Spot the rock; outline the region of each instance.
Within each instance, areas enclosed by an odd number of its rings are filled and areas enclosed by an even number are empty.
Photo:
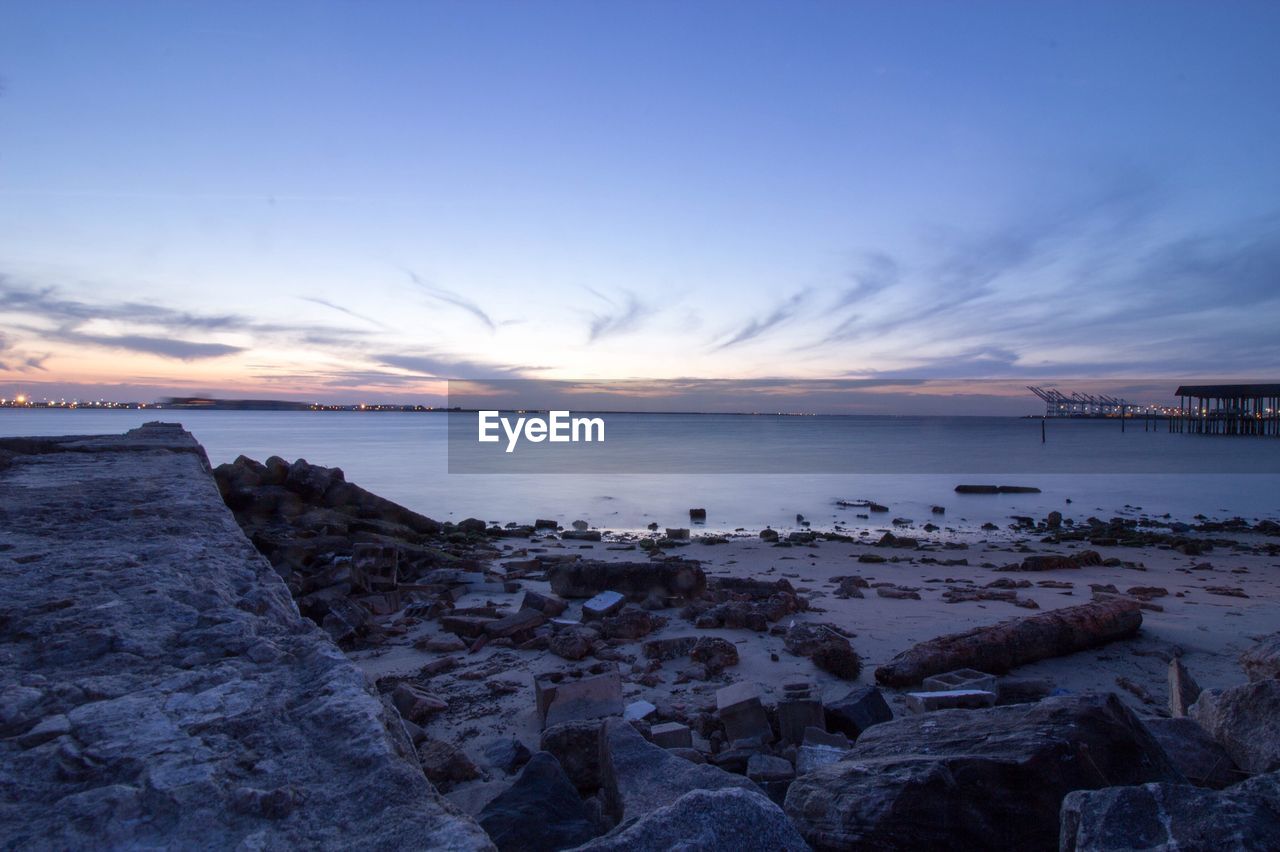
[[[643,600],[653,593],[666,597],[697,598],[707,589],[706,577],[696,560],[671,560],[653,563],[604,562],[584,560],[552,565],[548,570],[548,578],[553,592],[563,598],[588,598],[607,590],[614,590],[622,593],[632,600]]]
[[[801,745],[797,751],[796,764],[796,775],[804,775],[843,759],[848,753],[849,749],[842,749],[826,745],[813,745],[805,743]]]
[[[1055,510],[1047,514],[1046,521],[1046,525],[1048,529],[1055,530],[1059,529],[1062,525],[1063,518],[1062,513]]]
[[[601,787],[600,764],[602,719],[570,721],[549,727],[542,733],[539,746],[542,751],[548,752],[555,756],[569,779],[582,795],[591,795]]]
[[[568,627],[552,633],[548,638],[548,650],[555,655],[571,661],[581,660],[591,652],[593,643],[598,635],[595,631],[589,629],[576,627]]]
[[[877,586],[876,591],[878,596],[883,598],[892,599],[900,599],[921,600],[920,594],[916,590],[891,586]]]
[[[624,606],[626,599],[621,593],[615,591],[607,590],[599,593],[592,597],[583,604],[582,611],[584,619],[591,618],[601,619],[618,611]]]
[[[1187,714],[1197,722],[1222,746],[1241,769],[1252,774],[1270,772],[1280,769],[1280,680],[1261,680],[1226,689],[1205,689]]]
[[[392,701],[402,717],[411,722],[421,725],[436,714],[449,708],[446,701],[415,684],[401,682],[392,693]]]
[[[703,637],[693,636],[681,636],[649,640],[642,644],[642,651],[647,659],[662,661],[668,661],[687,656]]]
[[[827,703],[824,712],[827,730],[844,734],[851,740],[855,740],[871,726],[893,720],[893,714],[878,688],[871,686],[855,688],[839,701]]]
[[[784,648],[790,653],[797,656],[810,657],[821,644],[832,637],[843,638],[832,627],[823,624],[799,622],[793,622],[788,627],[784,635]]]
[[[714,790],[695,790],[682,795],[671,804],[651,811],[632,822],[625,823],[609,834],[578,848],[577,852],[667,852],[674,849],[683,852],[721,852],[728,849],[737,852],[804,852],[809,849],[781,809],[760,793],[731,788]]]
[[[448,788],[454,784],[475,779],[480,777],[480,771],[467,755],[460,749],[447,742],[433,739],[426,739],[417,748],[418,757],[424,773],[429,780],[439,788]]]
[[[1046,679],[1036,678],[1003,677],[998,679],[997,692],[997,705],[1004,705],[1036,702],[1048,697],[1055,689],[1053,682]]]
[[[848,640],[836,635],[827,639],[813,651],[811,658],[815,666],[843,680],[856,680],[860,674],[862,666],[861,658],[853,649]]]
[[[668,749],[681,748],[692,748],[692,735],[688,726],[677,722],[668,722],[655,725],[651,728],[652,742],[659,747]]]
[[[1068,794],[1062,803],[1059,848],[1063,852],[1111,852],[1115,850],[1202,850],[1225,849],[1265,851],[1280,848],[1280,774],[1262,775],[1218,792],[1185,785],[1158,783],[1079,791]]]
[[[995,706],[996,696],[994,692],[975,689],[959,689],[906,693],[907,707],[915,713],[923,713],[949,709],[976,709]]]
[[[686,528],[665,528],[665,537],[673,541],[680,541],[689,540],[690,536],[690,531]]]
[[[718,637],[705,636],[699,637],[689,652],[690,658],[695,662],[704,665],[708,674],[713,675],[720,673],[727,667],[736,666],[739,662],[739,657],[737,649],[732,643],[725,639]]]
[[[994,485],[982,485],[963,484],[955,486],[955,493],[964,494],[999,494],[999,487]]]
[[[777,531],[767,527],[761,531],[759,536],[763,541],[775,543],[779,540],[779,535]]]
[[[773,741],[773,733],[759,696],[758,688],[752,682],[742,681],[716,691],[717,712],[730,742],[737,740],[756,737],[765,742]]]
[[[1141,610],[1136,601],[1117,599],[1069,607],[936,638],[915,646],[876,670],[876,681],[891,686],[910,686],[928,676],[962,668],[1001,674],[1019,665],[1087,649],[1135,634],[1142,624]]]
[[[998,570],[1039,572],[1054,570],[1073,570],[1102,564],[1102,559],[1098,551],[1086,550],[1070,556],[1052,554],[1027,556],[1018,566],[1007,566]]]
[[[750,781],[712,766],[694,764],[650,743],[629,724],[618,720],[607,720],[602,733],[600,760],[601,777],[607,812],[620,821],[636,818],[662,807],[672,804],[682,795],[692,790],[708,790],[736,787],[760,793],[760,789]]]
[[[601,633],[608,639],[631,642],[639,639],[664,626],[668,620],[661,616],[655,616],[651,612],[633,607],[627,607],[613,616],[604,618],[600,624]]]
[[[707,513],[705,508],[693,508],[689,510],[689,517],[692,522],[706,522]]]
[[[1236,766],[1223,747],[1218,743],[1195,721],[1186,717],[1169,719],[1154,717],[1143,720],[1148,730],[1161,745],[1175,766],[1193,785],[1217,789],[1222,789],[1247,777]]]
[[[1091,695],[1054,697],[1038,703],[977,710],[951,710],[904,718],[870,727],[845,759],[797,778],[790,787],[784,808],[803,836],[817,849],[1052,849],[1059,835],[1058,812],[1064,796],[1072,790],[1155,781],[1184,782],[1157,742],[1115,694]]]
[[[1264,638],[1240,656],[1240,664],[1251,681],[1280,678],[1280,631]]]
[[[510,788],[489,802],[479,814],[478,821],[501,852],[544,850],[548,852],[574,847],[591,839],[599,833],[596,824],[575,788],[554,756],[546,751],[535,753]]]
[[[531,752],[520,740],[512,736],[493,736],[476,743],[474,752],[479,754],[481,764],[486,768],[499,770],[508,774],[513,774],[530,759]]]
[[[1174,717],[1185,717],[1191,705],[1195,703],[1202,690],[1186,668],[1179,657],[1174,657],[1169,662],[1168,673],[1169,710]]]
[[[746,774],[749,779],[758,783],[789,780],[795,776],[795,770],[791,762],[784,758],[760,753],[751,756],[748,761]]]

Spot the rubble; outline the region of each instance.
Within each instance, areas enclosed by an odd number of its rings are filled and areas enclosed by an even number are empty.
[[[587,842],[601,833],[601,828],[595,820],[554,756],[544,750],[534,754],[511,787],[491,800],[479,814],[478,821],[501,852],[535,849],[566,849]]]

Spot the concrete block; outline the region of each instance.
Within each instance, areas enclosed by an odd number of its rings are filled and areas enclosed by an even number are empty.
[[[969,690],[953,690],[907,693],[907,707],[917,713],[946,709],[975,709],[995,706],[996,692],[984,690]]]
[[[652,726],[651,731],[652,743],[664,748],[680,748],[689,749],[693,747],[691,730],[686,725],[675,722],[668,722]]]
[[[736,740],[757,737],[764,742],[772,742],[773,734],[766,713],[760,700],[757,687],[752,683],[743,681],[718,690],[716,694],[717,710],[721,721],[725,726],[727,737],[731,742]]]
[[[643,700],[638,700],[627,705],[624,709],[623,714],[623,718],[628,721],[643,720],[656,711],[656,706],[650,702]]]
[[[534,679],[536,708],[544,728],[563,722],[604,717],[623,714],[621,677],[616,665],[601,673],[578,676],[563,672],[550,672],[536,675]]]
[[[801,698],[792,698],[788,697],[779,702],[777,706],[780,740],[785,743],[798,744],[803,741],[807,727],[825,729],[825,720],[823,706],[819,700],[807,697]]]
[[[893,720],[893,714],[878,688],[873,686],[855,688],[843,698],[825,705],[826,730],[843,732],[852,740],[856,740],[861,733],[872,725]]]
[[[584,602],[582,610],[584,618],[602,618],[616,612],[622,608],[626,601],[625,597],[621,593],[614,591],[603,591]]]
[[[535,629],[545,623],[546,619],[542,613],[535,610],[520,610],[512,614],[484,624],[484,633],[493,638],[513,637],[523,633],[530,633]]]
[[[972,669],[960,669],[945,673],[924,678],[922,684],[926,691],[982,690],[981,691],[997,692],[997,677]]]

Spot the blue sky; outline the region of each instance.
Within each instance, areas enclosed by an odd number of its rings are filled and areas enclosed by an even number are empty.
[[[1280,97],[1280,6],[1273,3],[630,3],[2,2],[0,69],[0,391],[147,398],[170,391],[346,400],[427,398],[441,377],[650,378],[1241,376],[1271,378],[1280,370]]]

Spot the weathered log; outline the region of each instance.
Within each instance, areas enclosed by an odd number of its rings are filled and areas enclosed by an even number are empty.
[[[1093,602],[935,638],[906,650],[875,671],[877,681],[890,686],[901,687],[916,684],[926,677],[966,667],[998,675],[1023,664],[1080,651],[1134,635],[1142,625],[1142,614],[1137,601],[1122,599]]]
[[[634,600],[642,599],[651,594],[667,597],[696,598],[706,591],[706,577],[696,560],[672,560],[664,562],[625,562],[613,563],[586,560],[554,565],[548,569],[548,578],[553,592],[563,598],[587,598],[607,590],[617,591]]]

